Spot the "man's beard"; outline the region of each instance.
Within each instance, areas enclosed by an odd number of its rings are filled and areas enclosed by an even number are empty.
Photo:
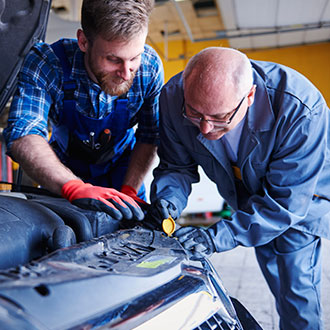
[[[131,76],[129,80],[126,81],[112,73],[107,73],[103,71],[100,71],[95,67],[90,55],[86,55],[88,56],[89,67],[96,78],[102,90],[106,93],[112,96],[119,96],[126,93],[131,88],[136,72],[137,71],[131,72]]]
[[[126,81],[119,77],[115,76],[112,75],[114,74],[107,73],[100,71],[102,72],[94,72],[95,77],[96,77],[101,88],[104,92],[112,96],[119,96],[126,93],[131,88],[135,75],[136,71],[131,73],[131,75],[130,79]]]

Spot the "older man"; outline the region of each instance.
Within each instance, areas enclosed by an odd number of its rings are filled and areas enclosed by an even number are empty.
[[[158,140],[158,101],[163,82],[163,71],[160,59],[154,50],[145,44],[148,28],[148,22],[154,0],[129,1],[113,0],[84,0],[82,6],[82,29],[77,30],[77,40],[62,39],[51,45],[40,43],[34,46],[26,58],[19,76],[18,87],[12,103],[5,135],[9,154],[19,163],[31,178],[54,193],[60,194],[71,202],[83,208],[104,211],[117,219],[134,217],[141,220],[144,216],[136,201],[140,202],[144,195],[143,179],[154,157]],[[51,147],[48,143],[48,120],[52,126]],[[138,123],[136,133],[132,127]]]
[[[320,92],[304,77],[297,72],[279,64],[250,60],[242,53],[233,49],[216,47],[203,50],[191,59],[183,73],[178,74],[167,83],[162,92],[160,102],[161,145],[159,150],[160,164],[155,170],[151,193],[152,206],[148,216],[155,221],[170,215],[176,219],[185,206],[193,184],[199,180],[197,168],[200,164],[208,177],[217,184],[219,192],[235,211],[230,220],[223,219],[206,230],[192,227],[181,228],[175,233],[179,240],[192,256],[197,259],[234,248],[239,245],[255,248],[258,262],[276,300],[281,329],[322,329],[320,297],[321,262],[320,257],[321,237],[330,238],[330,158],[330,112]]]

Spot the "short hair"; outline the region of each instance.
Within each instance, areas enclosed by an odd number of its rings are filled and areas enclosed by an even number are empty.
[[[83,0],[81,15],[81,26],[88,40],[91,42],[99,35],[107,41],[111,41],[120,39],[130,41],[134,36],[148,27],[149,17],[154,6],[154,0]]]

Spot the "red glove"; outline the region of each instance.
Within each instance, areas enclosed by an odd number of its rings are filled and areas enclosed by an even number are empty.
[[[88,209],[98,211],[102,211],[108,214],[115,219],[120,220],[123,218],[128,219],[132,219],[143,220],[144,215],[141,209],[133,199],[126,195],[114,189],[91,185],[80,180],[70,180],[62,186],[62,196],[68,200],[73,204],[84,209]]]
[[[139,204],[147,205],[146,201],[143,200],[137,196],[137,191],[132,187],[128,185],[122,185],[121,190],[121,192],[125,194],[133,199]]]

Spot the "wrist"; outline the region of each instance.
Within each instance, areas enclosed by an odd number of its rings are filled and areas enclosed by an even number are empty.
[[[73,179],[68,181],[64,184],[63,185],[61,189],[61,193],[62,197],[66,198],[66,199],[70,200],[70,197],[75,189],[76,188],[81,186],[85,184],[82,180],[78,179]]]
[[[137,195],[137,191],[132,187],[128,185],[122,185],[121,190],[122,193],[129,195]]]

